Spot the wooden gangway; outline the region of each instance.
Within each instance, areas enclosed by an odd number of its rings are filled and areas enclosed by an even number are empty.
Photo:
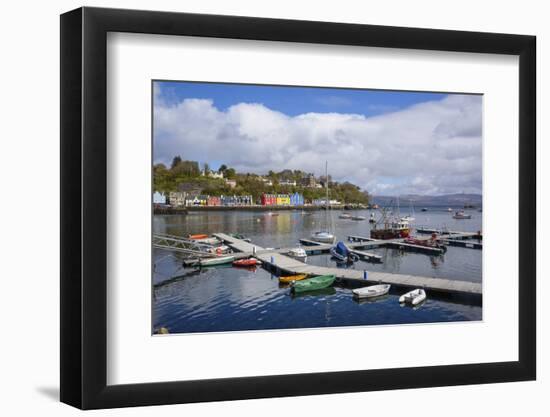
[[[403,289],[422,288],[429,291],[448,294],[456,294],[475,297],[481,301],[482,285],[478,283],[448,279],[370,271],[366,273],[367,279],[365,279],[365,271],[349,269],[324,267],[307,264],[283,254],[286,249],[269,250],[223,233],[216,233],[215,236],[233,249],[252,255],[279,274],[283,273],[292,275],[297,274],[320,275],[333,274],[340,282],[348,282],[358,285],[364,285],[380,283],[390,284],[395,287]],[[315,245],[316,249],[322,245]]]

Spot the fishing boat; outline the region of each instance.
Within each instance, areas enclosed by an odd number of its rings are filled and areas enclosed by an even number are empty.
[[[376,223],[376,221],[375,214],[373,213],[371,213],[369,219],[369,223]]]
[[[350,219],[352,218],[351,214],[347,213],[343,213],[339,215],[339,218],[342,219]]]
[[[467,214],[463,211],[465,210],[457,210],[453,216],[454,219],[471,219],[471,214]]]
[[[366,217],[362,216],[352,216],[351,219],[357,221],[362,221],[366,220]]]
[[[304,262],[307,260],[307,252],[301,247],[295,247],[297,248],[292,248],[288,253],[289,256],[296,259],[301,260]]]
[[[384,221],[381,226],[375,226],[370,232],[370,237],[374,239],[380,239],[382,240],[400,238],[407,238],[410,234],[410,226],[408,222],[401,220],[397,221]]]
[[[360,288],[352,290],[353,296],[360,299],[379,297],[388,293],[391,287],[391,284],[381,284],[375,285]]]
[[[350,263],[359,260],[359,257],[351,252],[344,242],[339,241],[335,247],[330,248],[330,252],[331,256],[341,262],[346,263]]]
[[[235,260],[234,256],[217,256],[219,257],[207,258],[203,258],[199,260],[199,265],[202,266],[212,266],[221,265],[229,263],[231,263]]]
[[[295,281],[299,281],[303,280],[307,278],[307,274],[297,274],[299,275],[283,276],[279,277],[279,282],[284,284],[288,284],[293,282]]]
[[[426,292],[422,289],[415,289],[403,295],[399,298],[399,303],[406,303],[415,306],[426,300],[427,296],[426,297]]]
[[[305,279],[298,281],[292,282],[292,293],[300,293],[304,292],[317,290],[329,287],[334,283],[336,276],[331,274],[332,275],[323,275]]]
[[[252,266],[261,265],[261,261],[258,260],[254,258],[250,258],[246,259],[234,260],[232,263],[233,266],[240,267],[250,267]]]
[[[325,188],[326,192],[325,203],[325,230],[315,232],[311,235],[311,239],[323,243],[333,243],[335,239],[334,234],[329,231],[329,218],[330,212],[329,214],[330,208],[329,196],[328,181],[328,160],[325,166]]]

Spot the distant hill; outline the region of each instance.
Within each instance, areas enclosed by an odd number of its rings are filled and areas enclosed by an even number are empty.
[[[415,208],[428,207],[445,207],[458,208],[463,207],[465,204],[477,207],[482,207],[482,196],[478,194],[453,194],[433,196],[423,195],[416,195],[412,194],[408,195],[399,195],[399,202],[401,207],[407,207],[411,202]],[[381,206],[388,206],[391,204],[396,205],[397,198],[394,196],[371,196],[371,204],[377,204]]]

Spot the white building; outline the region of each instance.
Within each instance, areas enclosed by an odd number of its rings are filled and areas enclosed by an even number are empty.
[[[167,202],[166,196],[164,194],[157,191],[153,195],[153,203],[156,204],[166,204]]]

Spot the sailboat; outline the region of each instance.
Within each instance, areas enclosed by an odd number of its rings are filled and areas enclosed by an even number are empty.
[[[330,206],[329,198],[328,181],[328,160],[325,167],[325,187],[326,191],[325,208],[325,229],[315,232],[311,235],[311,239],[318,242],[325,243],[334,243],[335,239],[335,235],[329,231],[329,218],[330,212],[329,214]]]
[[[412,202],[413,201],[409,200],[409,214],[403,217],[401,217],[401,221],[412,222],[415,220],[414,213],[414,207],[412,206]]]

